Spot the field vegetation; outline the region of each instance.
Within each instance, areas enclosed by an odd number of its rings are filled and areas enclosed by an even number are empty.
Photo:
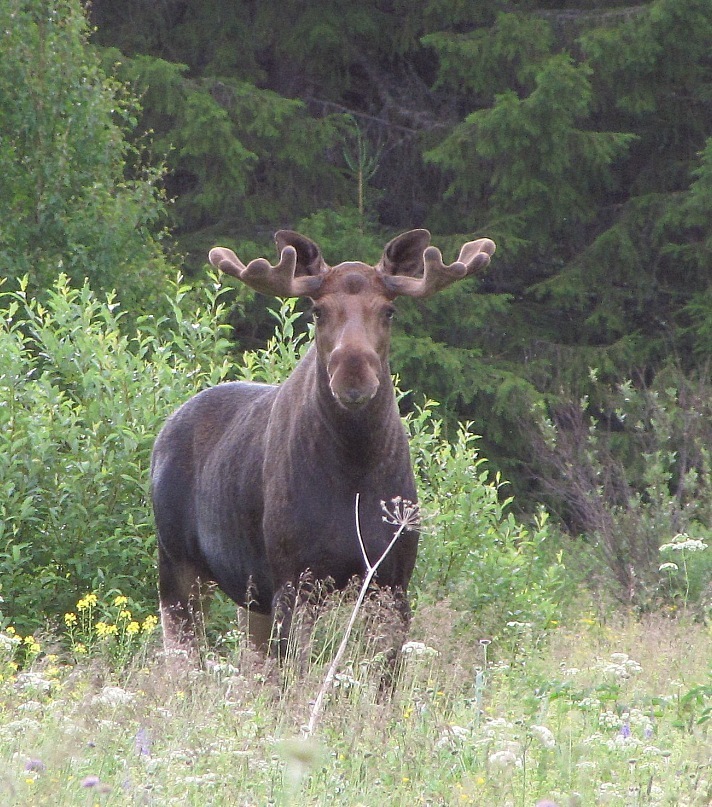
[[[712,804],[712,456],[710,240],[711,117],[710,0],[655,0],[629,8],[614,1],[553,9],[511,3],[367,2],[155,4],[94,2],[90,13],[76,0],[0,0],[0,805],[491,805],[498,807]],[[279,383],[305,351],[311,327],[297,304],[270,302],[205,270],[205,250],[220,241],[244,257],[271,256],[270,232],[293,225],[320,243],[328,260],[375,259],[394,232],[426,224],[446,251],[476,227],[499,242],[489,274],[422,305],[403,300],[391,350],[419,488],[424,533],[412,586],[413,626],[392,686],[385,687],[378,617],[388,612],[382,597],[368,597],[330,685],[329,668],[354,609],[356,592],[331,597],[317,624],[306,671],[252,652],[230,603],[216,594],[198,665],[162,652],[157,616],[156,546],[148,493],[150,448],[167,415],[197,391],[231,378]]]

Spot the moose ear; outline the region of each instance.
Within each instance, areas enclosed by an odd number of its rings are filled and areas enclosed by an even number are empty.
[[[402,275],[414,277],[423,276],[424,266],[423,254],[430,242],[431,235],[427,229],[415,229],[397,236],[387,244],[378,267],[387,275]]]
[[[314,276],[321,274],[326,267],[319,246],[308,238],[296,232],[289,230],[279,230],[275,235],[275,239],[280,255],[285,246],[292,246],[296,251],[297,256],[295,276],[306,275]]]

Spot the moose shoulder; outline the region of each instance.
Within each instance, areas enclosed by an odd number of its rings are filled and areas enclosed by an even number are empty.
[[[393,537],[393,526],[384,522],[381,501],[399,498],[416,502],[416,492],[405,430],[399,416],[388,361],[393,301],[397,296],[426,297],[486,266],[496,246],[488,238],[466,243],[455,262],[446,266],[426,230],[413,230],[390,241],[376,267],[353,261],[327,267],[316,244],[295,232],[279,231],[275,236],[281,259],[274,267],[261,258],[244,265],[230,249],[211,249],[210,263],[258,291],[278,297],[311,297],[316,328],[314,344],[284,383],[278,386],[237,382],[222,384],[197,394],[170,417],[156,440],[152,460],[152,492],[159,547],[159,596],[165,646],[170,649],[192,642],[201,612],[201,586],[213,582],[238,604],[274,620],[273,639],[282,640],[288,635],[295,592],[305,571],[316,579],[332,578],[338,588],[366,571],[356,532],[354,501],[360,495],[359,518],[366,554],[376,561]],[[406,529],[378,571],[378,584],[392,589],[405,627],[409,618],[406,593],[417,555],[417,529]]]

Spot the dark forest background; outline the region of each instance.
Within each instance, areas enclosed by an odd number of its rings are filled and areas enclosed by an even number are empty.
[[[162,289],[178,268],[195,284],[207,284],[206,251],[217,243],[232,247],[244,259],[276,256],[271,233],[282,227],[295,228],[319,242],[327,260],[374,260],[396,232],[426,226],[451,261],[462,242],[486,234],[499,245],[490,269],[480,280],[457,285],[426,303],[402,302],[392,361],[411,410],[432,398],[454,438],[457,421],[472,421],[491,464],[512,484],[523,512],[543,501],[570,533],[600,543],[623,591],[633,592],[641,569],[654,567],[658,544],[649,537],[709,528],[712,498],[709,483],[712,393],[709,375],[712,340],[712,0],[497,2],[474,0],[312,0],[255,1],[95,0],[86,10],[73,0],[48,3],[2,0],[0,88],[0,261],[10,289],[27,276],[25,289],[40,296],[61,270],[79,285],[86,276],[96,292],[115,289],[130,318],[163,307]],[[272,302],[240,287],[230,294],[233,352],[263,346],[273,331]]]

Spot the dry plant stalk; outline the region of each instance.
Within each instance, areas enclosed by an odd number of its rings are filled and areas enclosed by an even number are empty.
[[[307,738],[312,736],[318,725],[323,709],[324,699],[333,682],[349,641],[350,636],[369,587],[380,565],[388,555],[405,529],[413,526],[418,517],[418,506],[403,502],[399,500],[396,505],[397,510],[400,503],[404,504],[402,516],[395,516],[393,521],[398,527],[387,547],[375,563],[371,564],[367,555],[360,527],[359,510],[360,494],[356,493],[355,502],[355,514],[356,530],[360,548],[366,567],[366,574],[341,642],[328,670],[313,706],[308,725],[302,729],[302,737]]]

